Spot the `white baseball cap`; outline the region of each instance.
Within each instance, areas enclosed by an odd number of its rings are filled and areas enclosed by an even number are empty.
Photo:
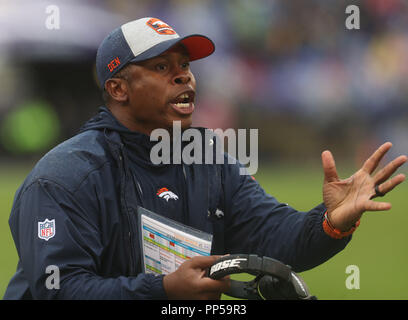
[[[138,62],[158,56],[178,43],[182,43],[188,51],[190,61],[192,61],[207,57],[213,53],[215,49],[214,43],[207,36],[196,34],[181,37],[166,23],[156,18],[147,17],[126,23],[112,31],[102,42],[98,49],[96,57],[96,70],[98,79],[102,89],[107,80],[129,63],[134,62]]]

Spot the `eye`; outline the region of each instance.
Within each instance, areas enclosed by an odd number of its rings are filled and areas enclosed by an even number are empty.
[[[190,65],[190,63],[188,62],[184,62],[186,63],[182,63],[181,66],[183,69],[188,69]]]
[[[167,65],[163,63],[158,63],[160,64],[157,64],[155,68],[157,69],[155,70],[162,71],[166,71],[167,69]]]

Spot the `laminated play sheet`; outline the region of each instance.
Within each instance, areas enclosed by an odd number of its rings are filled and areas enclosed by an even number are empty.
[[[212,239],[212,235],[159,215],[144,208],[138,207],[139,222],[141,238],[140,241],[142,247],[144,272],[148,273],[163,274],[167,274],[173,272],[185,261],[195,256],[209,256],[211,251]]]

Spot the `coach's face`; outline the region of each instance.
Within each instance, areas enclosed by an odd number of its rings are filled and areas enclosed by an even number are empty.
[[[132,123],[131,129],[150,135],[151,131],[157,128],[171,129],[173,125],[173,121],[181,121],[182,128],[187,128],[191,125],[194,108],[194,104],[196,84],[195,79],[190,69],[189,58],[188,53],[182,45],[177,45],[159,56],[145,61],[129,65],[129,78],[127,82],[127,97],[128,99],[127,108],[129,119]]]

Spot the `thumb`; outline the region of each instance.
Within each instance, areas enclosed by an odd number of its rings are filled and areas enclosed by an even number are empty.
[[[327,150],[324,150],[321,156],[322,160],[322,164],[324,173],[324,181],[329,183],[330,182],[338,181],[339,179],[338,177],[334,159],[333,156],[331,152]]]
[[[213,265],[221,256],[219,255],[212,255],[208,256],[196,256],[190,259],[191,266],[194,268],[196,268],[205,269]]]

